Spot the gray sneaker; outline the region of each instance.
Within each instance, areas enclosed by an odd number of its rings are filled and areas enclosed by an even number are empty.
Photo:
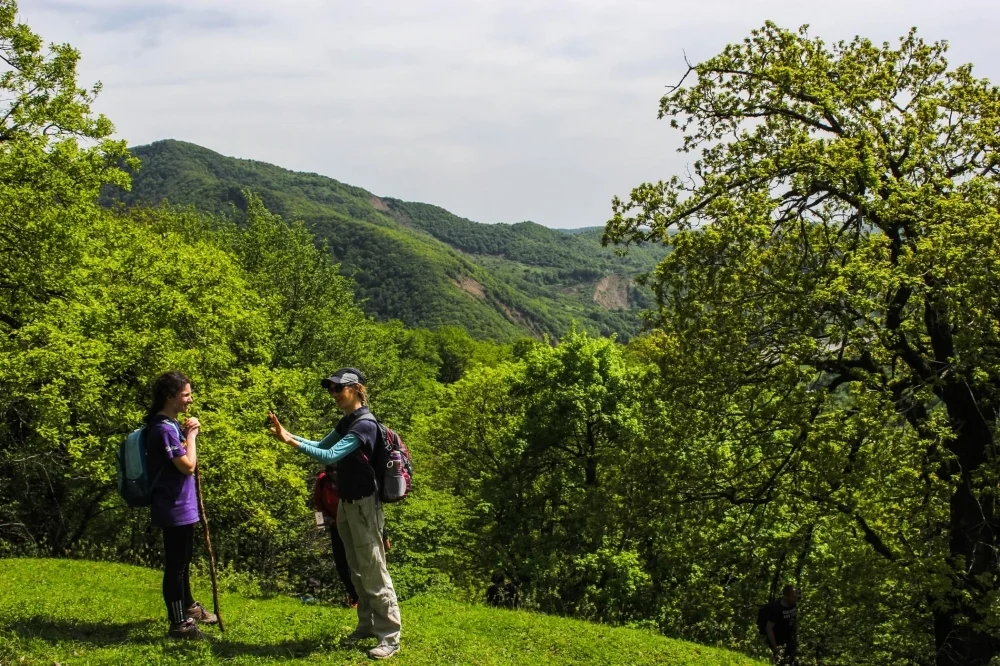
[[[368,656],[373,659],[380,660],[391,658],[393,656],[400,650],[400,646],[396,643],[395,645],[383,643],[368,651]]]

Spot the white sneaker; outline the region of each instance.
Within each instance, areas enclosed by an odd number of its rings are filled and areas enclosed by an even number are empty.
[[[391,658],[393,656],[400,650],[400,646],[397,644],[393,645],[383,643],[368,651],[369,658],[380,660]]]

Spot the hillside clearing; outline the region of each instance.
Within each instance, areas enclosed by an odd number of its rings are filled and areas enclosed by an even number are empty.
[[[610,310],[627,310],[629,306],[628,291],[629,279],[619,275],[608,275],[601,279],[594,292],[593,300],[600,305]]]
[[[324,604],[308,605],[291,597],[251,598],[226,592],[221,601],[226,634],[210,627],[211,641],[184,644],[166,640],[158,571],[138,567],[88,561],[44,559],[8,559],[0,562],[0,665],[103,664],[270,664],[371,664],[364,651],[372,641],[353,649],[339,649],[338,640],[353,628],[353,611]],[[420,597],[402,602],[403,650],[393,664],[645,664],[719,666],[748,666],[762,663],[738,654],[665,638],[648,631],[610,627],[526,612],[503,611],[431,597]],[[200,578],[193,582],[197,597],[210,602],[209,582]]]

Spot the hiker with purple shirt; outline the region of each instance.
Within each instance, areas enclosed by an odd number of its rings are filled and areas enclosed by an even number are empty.
[[[204,638],[196,623],[216,624],[218,618],[193,599],[190,587],[190,563],[193,555],[194,525],[199,522],[199,513],[193,472],[197,463],[196,440],[200,427],[198,419],[190,416],[182,426],[177,419],[193,402],[190,381],[181,372],[173,371],[159,376],[153,384],[153,400],[145,418],[146,428],[145,443],[149,476],[155,480],[152,488],[150,513],[152,526],[162,528],[164,548],[164,572],[162,590],[170,624],[169,636],[175,638]]]

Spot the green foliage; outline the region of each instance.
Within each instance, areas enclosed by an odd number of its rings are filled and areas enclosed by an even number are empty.
[[[116,166],[126,155],[123,144],[106,141],[112,126],[88,110],[93,94],[77,89],[74,76],[77,54],[68,47],[54,47],[42,57],[42,42],[25,27],[14,24],[14,4],[0,3],[0,46],[12,69],[0,79],[8,105],[0,150],[0,236],[7,261],[0,268],[0,552],[72,553],[143,562],[158,560],[159,532],[150,528],[147,512],[126,510],[114,493],[114,451],[144,413],[150,380],[164,370],[178,367],[192,378],[203,434],[199,449],[207,512],[215,528],[220,564],[238,571],[252,571],[271,588],[287,586],[328,560],[329,544],[312,526],[309,480],[314,466],[265,435],[262,419],[273,408],[301,433],[325,434],[339,416],[317,382],[341,364],[365,368],[373,407],[382,419],[405,433],[412,415],[434,398],[436,368],[400,355],[407,333],[398,323],[377,324],[355,305],[352,287],[301,222],[289,223],[267,211],[256,197],[247,194],[238,221],[164,207],[105,210],[95,203],[102,183],[128,187],[128,176]],[[407,550],[398,582],[404,594],[450,585],[447,573],[435,565],[440,532],[451,524],[440,507],[448,505],[429,490],[405,506],[406,519],[394,536]],[[87,139],[93,147],[80,149],[76,139]],[[469,359],[453,355],[452,366]]]
[[[404,337],[403,347],[405,356],[422,362],[427,366],[435,368],[437,381],[447,384],[457,381],[471,368],[478,365],[494,366],[510,358],[510,348],[488,341],[475,340],[462,328],[455,326],[444,326],[435,331],[420,329],[408,330]]]
[[[87,153],[103,162],[123,155],[123,143],[106,141],[115,129],[106,117],[92,114],[90,104],[100,89],[100,83],[89,90],[79,88],[76,79],[76,67],[80,54],[68,45],[50,45],[49,52],[45,54],[43,41],[24,24],[17,23],[17,4],[12,0],[0,2],[0,53],[6,65],[0,80],[0,87],[8,94],[3,98],[6,107],[0,130],[0,141],[16,143],[36,142],[47,148],[64,144],[68,150],[79,137],[101,142],[99,147]]]
[[[373,323],[354,303],[351,287],[301,224],[286,224],[249,197],[242,225],[164,209],[139,209],[115,214],[94,203],[102,183],[128,184],[124,173],[114,165],[124,154],[122,144],[105,141],[111,125],[89,114],[90,96],[74,86],[75,51],[55,46],[50,57],[41,57],[41,42],[13,20],[13,4],[3,4],[0,44],[13,67],[0,82],[9,93],[8,123],[0,147],[2,225],[7,261],[0,270],[0,519],[3,551],[86,552],[98,545],[105,556],[144,560],[159,547],[144,512],[127,511],[114,495],[113,452],[142,415],[149,381],[164,369],[180,368],[193,378],[197,397],[196,410],[204,423],[201,453],[207,508],[220,536],[217,545],[220,561],[282,582],[305,568],[304,561],[329,547],[309,538],[308,465],[264,435],[262,418],[270,406],[307,430],[326,432],[335,416],[317,386],[319,378],[340,364],[361,365],[371,377],[373,404],[383,417],[404,429],[413,411],[421,406],[421,365],[399,358],[400,326]],[[80,149],[77,137],[98,142],[94,148]]]
[[[124,217],[93,208],[81,222],[88,224],[87,245],[79,266],[64,276],[65,294],[52,299],[0,346],[0,410],[2,414],[0,467],[8,499],[3,508],[6,547],[58,553],[89,552],[96,544],[115,557],[144,561],[158,550],[156,531],[149,528],[146,512],[126,510],[114,493],[113,454],[124,435],[140,421],[150,379],[167,368],[180,368],[193,379],[196,401],[193,411],[203,421],[201,455],[207,511],[216,529],[219,561],[284,585],[312,571],[316,558],[326,559],[330,544],[312,533],[308,482],[313,466],[304,458],[280,447],[263,430],[263,418],[270,407],[305,434],[324,435],[339,416],[318,386],[319,379],[339,365],[360,365],[368,373],[375,413],[405,432],[410,417],[433,396],[423,364],[399,357],[400,327],[372,322],[355,306],[349,286],[300,225],[288,225],[254,204],[242,228],[222,221],[210,226],[192,215],[161,209],[135,211]],[[406,509],[410,518],[397,537],[411,540],[409,558],[419,562],[435,540],[419,541],[421,520],[440,530],[448,521],[431,521],[417,499]],[[420,577],[402,582],[410,593],[446,581],[448,576],[420,570]]]
[[[128,178],[115,164],[126,155],[124,143],[110,140],[114,128],[105,117],[90,113],[89,103],[100,86],[89,91],[79,88],[75,79],[79,54],[67,45],[53,45],[46,51],[42,42],[26,25],[16,23],[17,5],[12,0],[1,0],[0,5],[0,57],[6,63],[0,79],[0,232],[0,332],[19,327],[37,306],[62,288],[61,275],[78,260],[84,231],[63,221],[79,215],[81,205],[87,206],[104,183],[127,186]]]
[[[390,214],[404,224],[420,229],[453,247],[470,254],[500,257],[530,266],[577,271],[585,279],[592,279],[614,271],[642,272],[652,267],[663,254],[653,245],[639,245],[621,258],[613,251],[597,246],[602,228],[565,231],[552,229],[532,222],[484,224],[458,217],[437,206],[383,198],[382,203],[388,207]]]
[[[660,113],[684,133],[684,151],[700,151],[692,178],[640,185],[626,202],[617,199],[606,241],[660,240],[673,247],[651,281],[660,306],[656,323],[663,334],[649,341],[650,357],[663,367],[662,401],[686,408],[669,421],[682,450],[672,460],[689,471],[683,493],[742,525],[740,536],[776,538],[771,548],[819,596],[836,618],[839,604],[847,604],[868,620],[854,642],[831,624],[812,637],[814,648],[850,663],[938,663],[987,664],[1000,638],[993,592],[998,582],[998,465],[993,440],[1000,403],[997,270],[1000,257],[999,89],[972,75],[971,66],[948,68],[944,44],[926,44],[911,31],[895,48],[859,38],[831,45],[769,24],[688,72],[693,81],[663,96]]]
[[[613,341],[571,332],[557,348],[538,344],[524,351],[522,361],[472,371],[448,389],[448,396],[418,430],[434,449],[435,476],[466,503],[467,530],[476,537],[475,567],[484,579],[493,570],[505,571],[540,609],[618,622],[647,619],[653,585],[632,545],[635,507],[629,474],[634,461],[628,454],[642,436],[635,408],[635,389],[641,385],[639,372],[625,365],[620,349]]]
[[[272,664],[356,664],[369,662],[363,650],[373,643],[350,649],[338,648],[338,640],[354,628],[354,611],[325,604],[305,604],[291,597],[258,598],[228,590],[225,584],[220,601],[227,630],[224,634],[210,628],[211,642],[177,644],[166,640],[158,573],[140,568],[82,561],[17,559],[4,561],[5,575],[0,581],[0,661],[34,666],[44,664]],[[403,649],[392,663],[420,665],[455,664],[658,664],[676,666],[749,666],[762,663],[733,653],[659,637],[647,631],[606,627],[525,612],[500,611],[426,596],[401,603],[404,628]],[[207,577],[198,577],[192,582],[202,600],[210,593]]]
[[[636,246],[625,258],[600,247],[596,233],[567,234],[531,223],[486,225],[460,218],[434,206],[378,198],[363,190],[314,174],[293,173],[264,163],[228,158],[194,145],[175,141],[163,141],[134,149],[145,166],[134,175],[130,193],[106,187],[104,203],[157,204],[165,200],[217,214],[227,214],[233,206],[244,211],[249,204],[243,189],[254,191],[267,209],[289,218],[301,219],[341,264],[341,271],[356,280],[356,292],[367,311],[380,317],[398,319],[408,326],[432,328],[459,324],[475,337],[509,341],[524,335],[559,337],[575,325],[600,334],[634,335],[639,329],[638,309],[650,304],[648,293],[634,284],[623,288],[624,298],[594,300],[601,280],[610,275],[627,286],[636,275],[652,268],[664,252],[659,246]]]

